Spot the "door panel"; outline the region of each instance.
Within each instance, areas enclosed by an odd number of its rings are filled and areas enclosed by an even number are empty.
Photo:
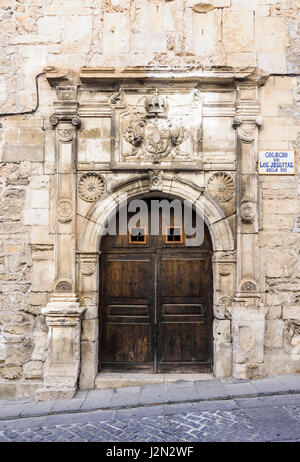
[[[199,276],[203,270],[202,258],[189,258],[175,257],[163,257],[160,263],[161,267],[160,270],[161,278],[160,282],[161,286],[161,297],[187,297],[191,298],[200,296],[203,291],[199,278]]]
[[[101,358],[102,368],[107,370],[148,368],[153,371],[153,322],[154,300],[153,262],[152,256],[126,255],[102,255],[103,265],[102,290],[103,294],[101,326],[102,327]]]
[[[178,257],[173,255],[169,256],[165,254],[158,259],[158,306],[158,372],[164,372],[172,370],[189,371],[207,371],[210,364],[210,335],[209,296],[210,288],[208,283],[209,279],[205,274],[205,256]]]

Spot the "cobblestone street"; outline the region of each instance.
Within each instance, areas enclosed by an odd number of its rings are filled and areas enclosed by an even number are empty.
[[[300,394],[293,395],[276,395],[257,398],[245,398],[232,400],[214,401],[207,401],[199,403],[151,406],[120,410],[97,411],[8,420],[0,422],[0,442],[7,442],[139,442],[143,441],[154,442],[255,442],[278,441],[300,441]]]

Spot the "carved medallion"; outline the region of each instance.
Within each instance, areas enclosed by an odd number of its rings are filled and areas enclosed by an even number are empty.
[[[228,174],[224,172],[216,172],[209,178],[207,186],[209,193],[217,199],[220,203],[228,201],[233,197],[234,193],[234,183],[232,177]]]
[[[245,201],[241,203],[240,208],[240,216],[243,223],[253,223],[256,213],[256,206],[254,202],[250,201]]]
[[[67,222],[71,221],[72,217],[73,210],[71,201],[70,201],[66,199],[62,199],[57,202],[57,217],[60,222]]]
[[[59,140],[59,141],[66,142],[72,141],[72,140],[74,137],[75,131],[73,127],[69,128],[58,128],[57,131],[57,136]]]
[[[94,172],[89,172],[82,175],[79,180],[78,187],[78,192],[81,198],[86,201],[92,202],[98,199],[104,193],[105,189],[105,182],[104,178],[100,175]]]
[[[188,138],[190,131],[183,127],[181,122],[169,119],[167,116],[168,106],[167,101],[156,92],[153,96],[146,98],[145,103],[146,115],[139,112],[134,112],[131,117],[129,125],[124,134],[124,139],[133,146],[131,153],[127,153],[126,156],[134,156],[138,158],[143,157],[147,159],[152,159],[154,163],[159,163],[162,159],[173,158],[179,155],[188,155],[179,152],[178,148],[181,143]]]
[[[84,297],[80,300],[80,306],[88,306],[93,305],[93,301],[91,297],[86,297],[88,296]]]
[[[95,261],[89,260],[85,261],[84,260],[81,264],[81,271],[83,275],[91,275],[94,273],[96,265]]]
[[[241,287],[241,291],[256,291],[257,289],[257,287],[255,283],[251,281],[247,281],[243,283],[242,282],[240,289]]]
[[[55,286],[55,292],[60,293],[71,293],[72,291],[72,284],[68,281],[64,280],[60,280]]]
[[[231,272],[232,265],[229,263],[219,263],[218,266],[218,270],[220,275],[224,276],[228,276]]]
[[[150,182],[149,189],[152,190],[161,190],[162,188],[163,175],[163,171],[161,170],[153,170],[149,172],[149,178]]]

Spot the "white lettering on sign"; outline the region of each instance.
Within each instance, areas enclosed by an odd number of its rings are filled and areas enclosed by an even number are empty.
[[[288,175],[295,175],[295,151],[275,151],[259,150],[258,173],[261,174],[265,174]]]

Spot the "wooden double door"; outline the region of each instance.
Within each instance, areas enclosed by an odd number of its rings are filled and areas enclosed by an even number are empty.
[[[100,270],[101,275],[100,294],[100,334],[99,369],[109,371],[172,372],[207,372],[211,371],[212,355],[212,285],[211,248],[207,230],[203,244],[198,248],[185,246],[184,230],[178,242],[168,241],[166,234],[162,233],[157,236],[148,235],[138,241],[132,241],[131,236],[107,236],[103,239]],[[167,231],[172,235],[172,228]]]

